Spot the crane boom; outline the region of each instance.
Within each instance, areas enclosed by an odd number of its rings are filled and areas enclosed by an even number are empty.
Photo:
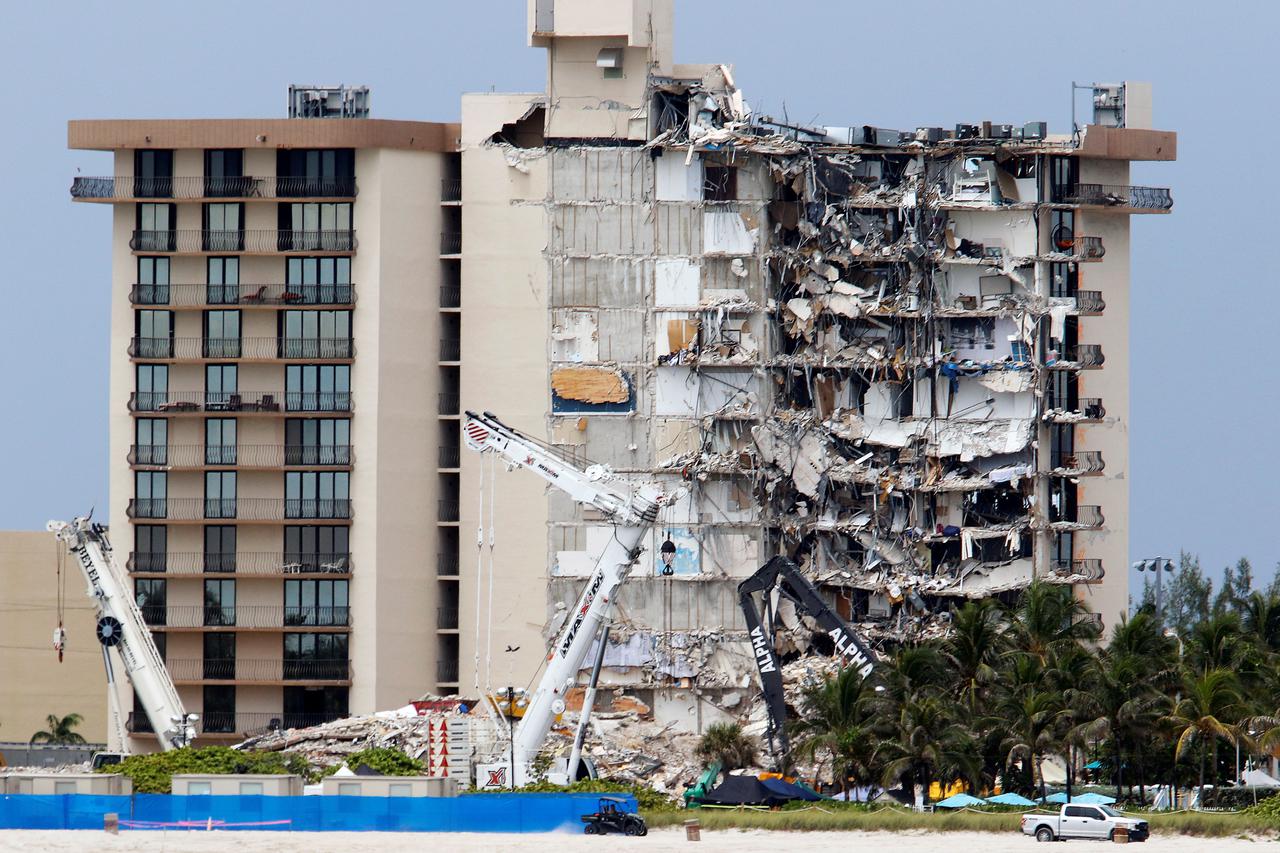
[[[784,770],[789,758],[790,744],[786,729],[786,709],[782,675],[773,642],[773,608],[769,599],[774,591],[794,603],[798,611],[811,616],[830,637],[844,665],[856,669],[864,679],[872,673],[876,659],[874,653],[864,645],[852,628],[835,613],[793,561],[783,556],[775,556],[738,586],[739,599],[760,677],[767,713],[766,735],[774,759]],[[763,622],[754,597],[759,594],[764,598],[767,621]]]
[[[595,637],[607,623],[615,595],[640,552],[643,537],[656,520],[659,508],[673,500],[657,483],[622,489],[615,487],[609,470],[596,464],[581,471],[532,439],[505,425],[493,414],[468,412],[462,429],[466,445],[479,452],[493,452],[513,467],[530,469],[577,501],[597,508],[614,526],[614,531],[548,655],[546,668],[513,735],[511,778],[517,786],[532,781],[531,766],[549,731],[554,716],[564,710],[564,694],[572,686]],[[481,785],[506,786],[499,774],[506,763],[479,767]]]
[[[85,517],[69,522],[49,521],[46,528],[64,542],[81,567],[88,585],[87,594],[94,599],[97,615],[97,636],[103,648],[109,683],[112,679],[109,649],[114,646],[123,662],[128,679],[143,706],[162,749],[166,751],[188,745],[194,738],[194,716],[186,713],[140,610],[130,593],[127,580],[115,564],[111,547],[104,528]]]

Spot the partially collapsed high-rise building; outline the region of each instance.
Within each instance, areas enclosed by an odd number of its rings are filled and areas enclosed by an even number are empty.
[[[678,65],[672,55],[672,0],[529,0],[528,39],[548,56],[545,92],[462,96],[461,126],[371,119],[367,89],[291,89],[289,119],[72,122],[71,147],[114,151],[114,176],[76,179],[76,198],[113,204],[111,414],[111,533],[189,710],[204,714],[203,739],[381,709],[426,694],[529,684],[612,528],[527,472],[502,473],[458,446],[462,412],[487,409],[577,461],[608,464],[622,480],[665,480],[685,496],[663,513],[617,602],[603,676],[688,728],[743,710],[754,670],[735,587],[773,554],[794,556],[828,599],[877,646],[945,633],[952,610],[968,599],[1010,598],[1036,578],[1070,586],[1105,626],[1127,608],[1129,217],[1172,209],[1168,190],[1130,185],[1130,162],[1175,159],[1176,134],[1152,129],[1150,87],[1134,83],[1092,86],[1093,119],[1055,135],[1040,121],[888,129],[864,124],[804,127],[753,114],[728,64]],[[812,644],[801,618],[782,608],[793,652]]]

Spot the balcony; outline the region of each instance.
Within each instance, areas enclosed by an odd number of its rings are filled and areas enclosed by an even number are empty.
[[[1077,528],[1100,529],[1105,525],[1105,518],[1099,506],[1085,505],[1075,506],[1074,511],[1050,506],[1050,523],[1065,528]]]
[[[1101,581],[1105,575],[1101,559],[1074,559],[1072,560],[1053,560],[1052,565],[1052,571],[1056,574],[1063,577],[1082,576],[1089,582]]]
[[[461,342],[457,339],[451,339],[443,338],[439,340],[439,358],[441,362],[456,362],[460,361],[461,347]]]
[[[459,501],[456,499],[440,499],[438,502],[438,521],[443,522],[455,522],[459,521]]]
[[[438,414],[443,415],[453,415],[455,416],[460,414],[460,396],[458,392],[440,392],[438,395]]]
[[[321,520],[350,519],[352,515],[352,502],[348,499],[290,499],[256,498],[222,499],[187,498],[136,498],[130,500],[127,509],[127,517],[137,519],[167,519],[173,521],[200,521],[208,519],[251,521],[277,521],[299,519]]]
[[[239,738],[247,735],[265,733],[269,731],[314,726],[340,719],[347,715],[343,713],[316,714],[273,712],[242,713],[207,711],[199,715],[196,725],[198,735],[232,735]],[[131,711],[126,719],[126,730],[132,734],[149,734],[153,731],[148,716]]]
[[[456,630],[459,626],[459,611],[457,607],[439,607],[437,610],[437,628],[440,630]]]
[[[461,308],[461,287],[458,285],[441,285],[439,293],[439,308]]]
[[[342,467],[353,465],[352,447],[347,445],[132,445],[127,458],[131,465],[142,467],[189,468],[202,468],[208,466],[233,466],[243,468],[278,468],[288,466]]]
[[[457,554],[445,553],[437,553],[437,577],[459,577],[459,559]]]
[[[1101,260],[1105,254],[1105,248],[1101,237],[1095,236],[1085,236],[1073,237],[1068,235],[1056,236],[1052,239],[1051,251],[1056,253],[1070,256],[1082,260]]]
[[[351,305],[355,303],[355,286],[351,284],[134,284],[130,291],[130,302],[135,305],[152,305],[178,307],[202,307],[207,305],[248,306],[280,306]]]
[[[443,660],[437,660],[437,672],[436,679],[438,684],[457,684],[459,676],[459,666],[457,660]]]
[[[441,200],[444,202],[452,202],[461,201],[462,189],[462,181],[460,177],[446,177],[441,179]]]
[[[310,574],[347,575],[353,571],[350,553],[323,553],[239,552],[232,553],[176,552],[161,553],[151,552],[131,552],[127,561],[127,570],[137,573],[163,573],[171,575],[231,574],[268,576]]]
[[[314,681],[347,682],[350,678],[350,666],[348,660],[299,660],[234,658],[228,659],[199,659],[182,658],[165,660],[165,666],[174,682],[228,681],[274,683],[289,681]]]
[[[354,230],[252,230],[236,231],[214,230],[134,230],[129,245],[134,252],[194,254],[241,252],[264,254],[299,252],[318,253],[349,253],[356,250],[358,243]]]
[[[1096,344],[1078,344],[1066,347],[1058,358],[1046,366],[1056,369],[1087,369],[1100,367],[1106,362],[1101,346]]]
[[[1100,451],[1077,451],[1073,452],[1053,451],[1051,455],[1051,474],[1058,476],[1076,476],[1093,475],[1102,473],[1105,467],[1105,462]]]
[[[457,255],[461,254],[462,242],[462,235],[460,231],[445,231],[441,233],[441,241],[440,254],[446,256]]]
[[[442,446],[438,447],[438,468],[443,469],[457,469],[460,464],[460,448],[455,445],[450,446]]]
[[[1115,207],[1136,210],[1166,212],[1172,209],[1173,203],[1170,190],[1166,188],[1119,185],[1089,184],[1078,184],[1066,190],[1060,200],[1061,203],[1085,206]]]
[[[1084,315],[1098,315],[1104,312],[1106,305],[1101,291],[1078,290],[1074,295],[1076,306],[1076,313]]]
[[[347,338],[290,338],[256,337],[245,338],[149,337],[133,337],[127,351],[131,357],[141,359],[286,360],[351,360],[355,351],[353,340]]]
[[[150,605],[140,608],[148,625],[170,628],[230,627],[252,629],[281,628],[299,626],[325,628],[344,628],[350,626],[350,608],[345,606],[292,606],[256,605],[222,606],[186,605]]]
[[[188,392],[144,391],[131,393],[128,406],[130,412],[156,412],[168,415],[214,412],[257,413],[280,413],[282,409],[280,397],[284,398],[283,411],[292,413],[313,412],[352,412],[352,393],[345,391],[300,392],[226,392]]]
[[[113,176],[109,177],[74,177],[71,189],[72,199],[91,201],[127,201],[137,199],[196,199],[355,198],[358,188],[354,177],[254,176],[208,177],[201,176],[157,177]]]
[[[1104,419],[1106,411],[1100,398],[1078,398],[1073,405],[1069,400],[1059,400],[1051,396],[1048,400],[1049,413],[1045,415],[1047,421],[1059,423],[1068,423],[1092,421],[1096,422]]]

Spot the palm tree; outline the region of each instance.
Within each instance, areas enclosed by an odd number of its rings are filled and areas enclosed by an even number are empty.
[[[812,762],[824,755],[830,757],[834,782],[839,783],[842,793],[847,794],[850,778],[858,785],[867,785],[877,777],[873,768],[875,745],[874,733],[865,708],[869,687],[855,668],[845,668],[834,676],[827,676],[820,683],[805,690],[801,699],[801,716],[791,723],[792,734],[798,739],[795,749],[796,755]]]
[[[961,724],[955,707],[940,696],[924,690],[900,703],[895,717],[887,727],[888,737],[881,741],[876,751],[876,759],[883,762],[882,780],[886,787],[899,783],[912,786],[916,808],[921,809],[931,782],[938,781],[945,784],[962,779],[976,788],[979,776],[979,760],[975,740]]]
[[[1272,651],[1280,650],[1280,597],[1269,593],[1255,592],[1244,602],[1243,625],[1245,630],[1266,648]]]
[[[1110,741],[1115,765],[1116,798],[1121,800],[1125,769],[1131,757],[1135,757],[1146,734],[1153,729],[1170,704],[1165,695],[1152,688],[1140,659],[1123,652],[1118,654],[1113,651],[1116,645],[1114,638],[1111,646],[1099,659],[1090,688],[1079,696],[1077,733],[1083,740]],[[1117,628],[1117,635],[1121,632],[1122,626]]]
[[[695,750],[695,756],[708,763],[719,762],[723,774],[727,775],[731,770],[749,767],[756,762],[757,746],[754,740],[743,733],[740,725],[733,723],[714,723],[706,729]]]
[[[1000,705],[1000,716],[1005,726],[1005,750],[1004,765],[1007,778],[1016,763],[1022,768],[1024,780],[1029,775],[1032,788],[1038,788],[1042,796],[1046,794],[1043,776],[1043,761],[1046,756],[1056,751],[1061,743],[1062,723],[1065,711],[1062,694],[1032,686],[1009,694]]]
[[[38,731],[32,735],[30,740],[32,744],[40,742],[61,745],[86,743],[85,737],[72,730],[83,722],[82,716],[77,713],[72,713],[60,718],[55,714],[51,714],[46,717],[47,730]]]
[[[1009,644],[1004,632],[1003,617],[999,605],[995,600],[988,599],[967,603],[955,612],[952,622],[952,633],[943,646],[943,653],[952,667],[952,676],[959,685],[961,699],[972,713],[977,711],[988,688],[998,680],[997,667]]]
[[[1095,623],[1085,618],[1089,612],[1084,603],[1075,598],[1069,586],[1046,584],[1037,578],[1024,590],[1009,614],[1012,632],[1018,647],[1023,651],[1036,657],[1043,664],[1054,649],[1096,639],[1098,632]]]
[[[1195,744],[1199,746],[1199,792],[1204,790],[1205,761],[1208,748],[1222,738],[1233,744],[1244,741],[1240,727],[1229,720],[1240,716],[1244,708],[1235,673],[1224,669],[1212,669],[1201,675],[1185,674],[1181,697],[1163,721],[1177,737],[1174,759],[1179,760],[1189,746]]]

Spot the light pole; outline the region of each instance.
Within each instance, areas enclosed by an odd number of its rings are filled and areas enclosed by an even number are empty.
[[[1159,556],[1132,562],[1132,567],[1139,572],[1154,572],[1155,578],[1156,613],[1158,622],[1163,623],[1163,608],[1162,577],[1163,573],[1172,573],[1174,569],[1172,560],[1166,557]]]
[[[1184,650],[1184,644],[1179,634],[1172,627],[1165,627],[1162,633],[1166,638],[1176,639],[1178,646],[1178,678],[1181,679],[1181,673]],[[1177,809],[1176,793],[1177,789],[1176,780],[1176,757],[1171,771],[1172,775],[1170,806],[1171,811]],[[1181,700],[1180,690],[1175,693],[1175,712]]]

